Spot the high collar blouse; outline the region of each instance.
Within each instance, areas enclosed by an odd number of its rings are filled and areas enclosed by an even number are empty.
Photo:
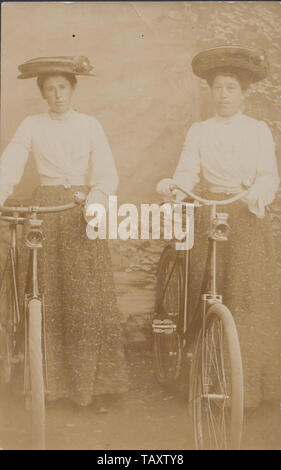
[[[0,203],[4,203],[7,197],[12,194],[13,188],[21,179],[29,153],[32,153],[41,179],[68,181],[80,181],[96,187],[108,195],[115,193],[118,183],[118,177],[112,153],[102,127],[94,117],[72,110],[61,118],[56,118],[51,112],[26,117],[19,126],[14,136],[4,151],[0,160]]]
[[[205,121],[193,124],[187,133],[180,159],[173,178],[180,187],[191,190],[200,178],[200,171],[212,192],[239,193],[244,185],[252,185],[251,189],[244,199],[248,204],[250,211],[260,216],[264,216],[264,206],[272,202],[278,187],[279,179],[273,138],[269,128],[265,122],[253,119],[240,112],[230,118],[214,117]]]

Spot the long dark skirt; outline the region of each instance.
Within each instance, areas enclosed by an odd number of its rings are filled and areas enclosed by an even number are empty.
[[[39,282],[40,292],[44,293],[46,320],[46,335],[48,370],[49,400],[68,398],[80,405],[89,405],[95,395],[126,392],[128,388],[128,381],[120,323],[120,317],[117,307],[109,248],[106,240],[89,240],[86,235],[86,225],[80,207],[62,213],[42,215],[44,237],[45,237],[43,249],[39,250]],[[40,186],[35,190],[32,200],[35,205],[60,205],[72,202],[75,191],[88,192],[89,188],[83,186],[66,189],[62,186]],[[28,250],[24,247],[21,259],[20,283],[23,288],[27,272],[27,260]]]
[[[242,355],[244,378],[245,400],[245,407],[251,407],[258,406],[262,400],[280,400],[280,330],[281,332],[279,290],[277,281],[276,262],[270,217],[268,213],[264,219],[258,219],[255,215],[250,213],[246,204],[239,201],[226,206],[217,206],[217,212],[228,212],[231,229],[228,241],[217,243],[217,293],[223,295],[223,303],[231,310],[235,320],[239,336]],[[208,246],[206,234],[209,228],[209,207],[196,208],[195,221],[195,243],[191,253],[191,282],[190,289],[191,303],[195,312],[204,275]],[[205,193],[204,196],[210,199],[225,199],[230,197],[224,194]]]

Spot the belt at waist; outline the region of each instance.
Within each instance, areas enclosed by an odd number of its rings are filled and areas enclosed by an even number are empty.
[[[215,193],[233,194],[237,194],[242,191],[241,187],[224,187],[219,185],[215,185],[209,184],[208,189],[210,192]]]
[[[62,185],[66,188],[70,188],[72,186],[82,186],[87,184],[85,176],[81,175],[70,175],[72,176],[52,177],[44,176],[40,176],[40,184],[45,186]]]

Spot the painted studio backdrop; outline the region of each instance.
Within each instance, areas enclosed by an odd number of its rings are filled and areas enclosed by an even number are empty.
[[[74,108],[81,112],[96,116],[105,130],[114,155],[120,179],[117,202],[154,202],[158,200],[155,188],[160,179],[171,176],[175,169],[187,130],[194,121],[207,119],[213,112],[207,85],[191,73],[191,58],[201,49],[226,44],[238,44],[266,49],[272,64],[270,77],[249,90],[244,111],[253,118],[265,120],[271,129],[275,140],[279,165],[281,171],[280,104],[281,86],[279,82],[281,64],[280,35],[281,6],[279,2],[242,2],[232,3],[210,2],[162,2],[50,3],[8,2],[2,6],[1,53],[1,151],[6,146],[24,116],[43,112],[47,109],[34,80],[17,80],[17,65],[31,58],[58,55],[87,55],[95,68],[96,77],[80,77],[74,100]],[[111,242],[119,304],[123,317],[128,341],[143,341],[148,338],[147,321],[153,306],[156,267],[163,246],[160,242],[130,241]],[[22,182],[15,188],[14,197],[27,199],[39,180],[30,157]],[[272,210],[276,240],[280,238],[280,220],[281,206],[280,191]],[[1,262],[7,246],[7,233],[1,224]],[[279,250],[278,257],[279,269],[281,264]]]

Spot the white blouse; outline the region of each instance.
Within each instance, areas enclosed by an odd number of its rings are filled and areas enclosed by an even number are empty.
[[[193,124],[187,134],[178,165],[173,178],[177,184],[183,188],[191,190],[198,181],[201,169],[204,178],[208,183],[210,191],[232,193],[241,191],[242,185],[254,185],[244,200],[248,204],[250,211],[259,216],[264,216],[264,206],[271,203],[275,196],[279,182],[274,143],[270,129],[265,122],[253,119],[239,112],[234,116],[227,118],[216,116],[205,121]]]
[[[96,187],[109,195],[115,193],[118,185],[118,177],[112,153],[102,127],[94,117],[71,110],[63,119],[58,119],[50,112],[25,118],[19,126],[13,138],[4,151],[0,160],[0,204],[4,203],[7,197],[11,195],[14,187],[20,181],[30,152],[33,154],[41,181],[62,181],[81,184],[88,184]]]

